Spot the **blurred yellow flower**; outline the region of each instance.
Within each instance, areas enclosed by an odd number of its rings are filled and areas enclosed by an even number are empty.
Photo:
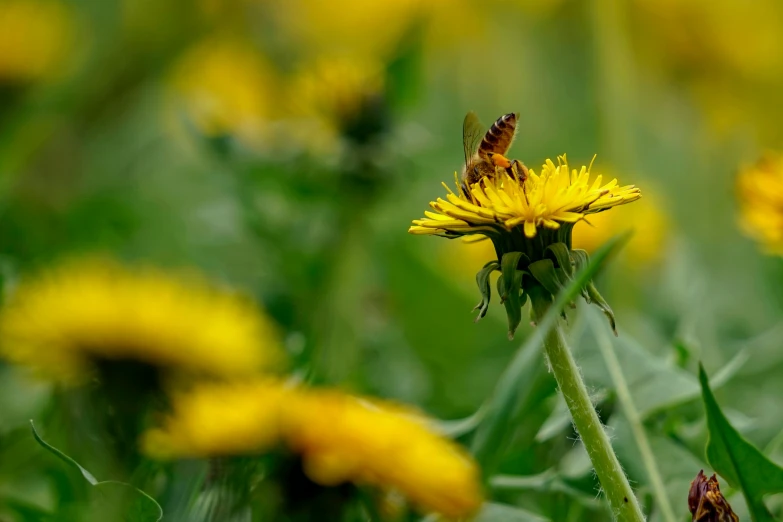
[[[432,431],[425,418],[401,406],[350,396],[334,390],[309,389],[275,381],[258,381],[240,384],[203,384],[187,393],[176,394],[173,398],[173,413],[164,419],[161,428],[148,431],[142,438],[143,452],[158,458],[193,457],[263,453],[282,443],[302,458],[305,472],[311,480],[324,486],[332,486],[347,482],[376,486],[385,490],[399,491],[420,507],[452,517],[467,516],[478,508],[482,501],[479,485],[479,472],[474,462],[455,444]]]
[[[614,212],[601,212],[590,216],[575,226],[573,234],[573,248],[578,248],[593,252],[614,235],[630,230],[634,230],[634,234],[623,251],[627,256],[632,265],[656,261],[661,258],[664,242],[667,235],[668,221],[662,209],[662,205],[655,193],[645,188],[645,197],[635,204],[618,210]]]
[[[683,82],[703,111],[712,130],[719,132],[736,132],[738,124],[744,127],[752,125],[766,142],[778,142],[783,135],[777,122],[782,117],[777,107],[777,95],[783,88],[783,53],[778,52],[783,42],[783,4],[776,0],[759,0],[742,4],[743,9],[737,9],[737,3],[730,0],[637,0],[632,7],[634,11],[630,18],[639,22],[627,32],[635,38],[634,46],[644,54],[642,60],[657,67],[667,77],[664,81],[668,84]],[[730,35],[741,35],[742,44],[738,45],[734,38],[726,38]]]
[[[669,60],[698,72],[709,74],[727,70],[742,78],[753,77],[760,79],[778,75],[783,62],[783,56],[778,51],[781,42],[781,22],[783,15],[783,6],[775,0],[759,0],[749,3],[742,9],[737,9],[736,3],[731,0],[636,0],[636,7],[644,22],[643,32],[648,30],[652,38],[648,45],[661,47],[668,55]],[[726,36],[729,32],[743,35],[741,46]],[[689,27],[687,31],[681,30],[685,26]]]
[[[526,238],[533,238],[542,229],[558,229],[562,223],[575,223],[588,215],[640,199],[641,191],[632,185],[618,186],[616,179],[602,185],[603,179],[600,175],[590,184],[590,167],[583,166],[580,171],[570,170],[565,156],[560,156],[556,166],[550,159],[543,165],[540,176],[531,169],[527,180],[521,183],[507,174],[493,178],[487,176],[470,187],[470,200],[457,185],[457,194],[449,190],[446,200],[440,198],[429,205],[437,212],[425,212],[426,218],[414,220],[409,232],[415,234],[430,234],[452,237],[472,234],[495,235],[505,235],[521,228]]]
[[[338,54],[374,59],[384,59],[389,57],[410,25],[426,8],[426,4],[417,0],[400,0],[394,1],[382,0],[369,2],[362,0],[335,0],[328,2],[317,0],[294,0],[278,5],[272,16],[277,16],[280,27],[284,28],[290,41],[298,43],[304,52],[310,52],[314,50],[319,53]]]
[[[740,224],[744,232],[749,236],[760,242],[768,253],[779,255],[783,255],[783,155],[776,152],[768,152],[757,164],[743,168],[739,174],[737,188],[740,211]]]
[[[201,131],[210,136],[232,134],[247,145],[261,145],[270,135],[269,121],[280,102],[278,94],[279,81],[273,68],[249,41],[238,38],[222,36],[214,36],[197,44],[186,52],[175,66],[170,80],[176,103],[184,108],[185,113]]]
[[[62,71],[64,62],[71,47],[73,35],[73,21],[71,13],[62,2],[54,0],[7,0],[0,3],[0,82],[18,82],[22,83],[52,79]]]
[[[0,311],[0,354],[13,362],[30,366],[45,376],[69,382],[78,382],[89,376],[100,361],[136,361],[163,369],[216,377],[247,376],[280,362],[279,346],[275,327],[255,306],[236,295],[209,287],[199,279],[177,279],[154,269],[130,270],[111,260],[91,258],[64,262],[33,278],[21,282]]]
[[[308,63],[304,64],[292,79],[288,90],[291,102],[291,112],[295,115],[319,118],[324,125],[336,133],[342,123],[353,120],[372,98],[383,95],[384,73],[381,62],[371,59],[321,56]]]

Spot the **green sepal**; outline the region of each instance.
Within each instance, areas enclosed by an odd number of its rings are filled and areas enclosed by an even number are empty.
[[[516,271],[518,270],[521,260],[523,261],[525,266],[529,264],[529,259],[527,255],[521,252],[509,252],[504,254],[503,255],[501,261],[501,270],[505,288],[503,294],[507,296],[515,285]],[[520,288],[521,282],[517,282],[516,286]]]
[[[497,289],[501,305],[505,302],[506,298],[505,285],[503,276],[501,275],[497,280],[496,285],[497,283]]]
[[[569,282],[573,276],[574,270],[574,262],[572,259],[569,249],[565,243],[560,242],[548,246],[545,253],[547,257],[553,260],[563,272],[568,279]],[[562,284],[566,284],[566,281],[561,281]]]
[[[572,281],[574,270],[574,263],[571,257],[569,249],[565,243],[560,242],[548,246],[545,251],[545,255],[555,263],[555,272],[561,288],[566,286]],[[561,311],[561,317],[567,322],[565,311]],[[570,307],[575,309],[575,303],[571,302]]]
[[[548,259],[543,259],[530,264],[528,269],[533,277],[553,296],[557,295],[563,286],[561,280],[556,271],[553,261],[547,258]]]
[[[589,297],[588,303],[592,303],[599,307],[607,318],[610,324],[610,326],[615,336],[619,335],[617,334],[615,318],[612,310],[608,304],[595,287],[592,281],[589,281],[585,287],[585,289]]]
[[[513,339],[516,330],[521,322],[522,314],[522,307],[526,301],[527,297],[522,291],[521,284],[526,271],[519,270],[515,270],[511,276],[511,285],[509,290],[503,303],[506,309],[509,327],[508,334],[509,341]]]
[[[600,308],[607,318],[614,334],[617,336],[616,323],[612,309],[596,288],[591,279],[581,290],[582,296],[588,304],[594,304]],[[589,256],[586,251],[579,249],[575,249],[571,251],[574,264],[577,270],[586,265],[589,261]]]
[[[571,249],[571,257],[576,271],[580,270],[582,267],[586,266],[589,262],[589,257],[588,253],[584,250],[580,249]],[[581,290],[581,294],[582,296],[588,304],[591,302],[590,297],[585,286]]]
[[[486,315],[490,303],[491,295],[491,291],[489,279],[491,272],[499,269],[499,265],[497,261],[489,261],[476,275],[476,281],[482,298],[479,304],[476,305],[473,310],[479,310],[479,313],[475,320],[477,322]]]

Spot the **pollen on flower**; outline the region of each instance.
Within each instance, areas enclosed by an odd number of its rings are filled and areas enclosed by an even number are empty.
[[[96,365],[104,361],[126,361],[145,364],[165,370],[185,372],[214,377],[248,376],[281,362],[281,351],[275,327],[253,304],[234,294],[211,287],[199,278],[177,278],[155,269],[131,269],[105,258],[70,259],[37,276],[23,280],[0,311],[0,354],[13,362],[29,366],[44,376],[68,382],[77,382],[91,376]]]
[[[469,196],[458,188],[456,192],[449,191],[445,199],[440,198],[429,204],[435,212],[425,212],[425,218],[414,220],[409,232],[415,234],[425,234],[452,237],[472,234],[503,235],[519,228],[527,239],[533,238],[543,229],[557,230],[564,223],[573,224],[590,214],[607,210],[615,206],[635,201],[641,197],[641,191],[633,185],[620,186],[615,178],[605,184],[600,174],[591,181],[590,167],[582,166],[580,170],[570,169],[565,156],[558,157],[558,164],[548,159],[538,173],[531,168],[527,179],[521,182],[507,174],[494,177],[486,177],[469,187]]]
[[[422,509],[434,511],[450,517],[464,517],[477,510],[482,500],[477,466],[461,448],[432,431],[425,418],[413,410],[397,405],[344,394],[334,390],[307,389],[278,381],[266,380],[237,384],[215,384],[201,385],[187,393],[175,394],[172,414],[164,419],[159,428],[148,431],[142,439],[142,448],[148,454],[157,458],[195,457],[264,453],[281,444],[301,457],[305,473],[313,481],[326,487],[348,482],[374,486],[386,491],[398,491]]]

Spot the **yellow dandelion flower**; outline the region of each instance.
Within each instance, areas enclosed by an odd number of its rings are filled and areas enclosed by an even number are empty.
[[[473,234],[494,235],[498,233],[505,234],[521,227],[526,238],[532,238],[543,229],[557,230],[564,223],[575,223],[590,214],[603,211],[615,206],[635,201],[641,197],[641,191],[633,185],[619,186],[615,178],[604,185],[600,174],[590,183],[590,167],[584,166],[579,170],[570,170],[565,156],[559,156],[557,165],[550,159],[542,166],[540,175],[530,168],[528,180],[520,182],[507,174],[493,178],[487,177],[469,187],[470,196],[463,193],[458,184],[456,193],[450,191],[445,200],[440,198],[429,204],[437,213],[425,212],[426,218],[414,221],[408,232],[415,234],[431,234],[449,237]]]
[[[778,255],[783,255],[783,155],[775,152],[769,152],[755,165],[744,168],[739,174],[737,186],[740,210],[740,225],[745,233],[762,244],[766,252]]]
[[[337,132],[340,126],[357,118],[368,101],[383,94],[384,76],[382,64],[377,60],[357,58],[337,57],[326,58],[322,56],[303,66],[292,80],[290,88],[291,112],[296,115],[320,118],[325,126]]]
[[[490,238],[497,260],[487,262],[475,277],[483,299],[476,307],[480,318],[486,314],[491,296],[489,284],[491,271],[501,271],[501,277],[498,281],[498,292],[507,312],[510,339],[521,321],[521,309],[529,296],[535,306],[543,306],[568,282],[574,270],[587,262],[587,252],[572,250],[572,232],[575,224],[587,216],[606,211],[616,206],[632,202],[641,197],[640,189],[632,185],[620,186],[615,178],[605,183],[601,174],[590,180],[591,168],[583,165],[580,170],[570,169],[564,154],[558,158],[558,164],[548,159],[538,174],[532,168],[524,181],[505,171],[484,178],[466,188],[458,181],[456,192],[450,190],[445,199],[440,198],[429,204],[435,212],[425,212],[425,218],[414,221],[408,232],[420,235],[439,235],[449,238],[462,237],[467,240]],[[583,289],[582,297],[602,308],[614,329],[614,316],[610,308],[590,281]]]
[[[388,58],[394,51],[398,43],[410,25],[415,22],[425,9],[425,4],[417,0],[406,0],[367,2],[360,0],[336,0],[332,2],[324,2],[317,0],[293,0],[279,5],[272,15],[278,17],[279,25],[291,41],[296,43],[306,52],[311,51],[347,54],[354,56]]]
[[[65,262],[34,278],[21,282],[0,311],[0,354],[14,362],[30,366],[46,376],[76,383],[91,374],[95,364],[105,361],[134,361],[161,368],[217,377],[250,375],[279,361],[279,346],[274,325],[250,303],[233,294],[209,287],[200,280],[180,280],[153,269],[130,270],[108,259],[92,258]]]
[[[59,73],[72,43],[73,31],[73,20],[70,12],[63,3],[51,0],[11,0],[0,3],[0,81],[27,82],[50,79]]]
[[[208,38],[189,49],[174,67],[170,81],[172,92],[198,129],[209,136],[233,135],[247,145],[260,145],[269,135],[268,124],[276,105],[277,79],[273,68],[251,43],[240,38],[218,36]]]
[[[309,389],[275,381],[265,381],[228,385],[206,384],[173,397],[173,413],[164,420],[160,428],[148,431],[142,438],[143,452],[158,458],[194,457],[264,453],[281,444],[301,456],[305,472],[312,481],[325,486],[332,486],[347,482],[378,487],[384,490],[400,492],[421,508],[453,517],[465,516],[475,511],[482,502],[477,465],[457,445],[432,431],[424,417],[404,407],[348,395],[334,390]]]

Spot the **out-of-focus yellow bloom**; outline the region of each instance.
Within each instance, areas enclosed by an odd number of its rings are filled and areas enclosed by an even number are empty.
[[[73,32],[73,19],[71,13],[61,2],[54,0],[6,0],[0,4],[0,82],[19,82],[24,83],[51,79],[60,73],[72,44]]]
[[[604,243],[613,236],[631,229],[635,232],[624,250],[633,265],[655,261],[661,258],[664,242],[667,235],[668,223],[666,216],[661,209],[661,203],[655,195],[645,188],[645,197],[635,204],[612,212],[603,212],[589,216],[583,223],[576,223],[573,234],[573,247],[593,252]]]
[[[384,77],[381,63],[375,60],[359,58],[332,58],[320,57],[311,63],[304,64],[297,75],[291,80],[290,94],[292,114],[320,118],[325,125],[336,131],[340,123],[355,119],[368,100],[383,93]]]
[[[334,0],[330,2],[323,2],[319,0],[293,0],[276,6],[273,15],[279,17],[279,24],[286,31],[290,40],[299,44],[305,52],[331,53],[376,59],[388,58],[398,44],[407,29],[426,8],[426,4],[416,0],[378,1],[369,2],[362,0]]]
[[[604,185],[600,175],[590,182],[590,168],[583,165],[580,171],[569,169],[565,156],[560,156],[556,166],[550,159],[543,165],[540,176],[531,169],[527,180],[520,182],[506,174],[494,178],[486,177],[470,187],[471,199],[464,194],[457,183],[457,193],[450,191],[446,200],[440,198],[429,205],[437,212],[425,212],[426,218],[414,221],[408,232],[415,234],[430,234],[452,237],[473,234],[502,235],[521,227],[526,238],[534,238],[540,228],[558,229],[562,223],[575,223],[588,215],[640,199],[641,191],[633,185],[619,186],[615,178]]]
[[[456,445],[433,432],[423,417],[401,406],[350,396],[334,390],[309,389],[273,381],[228,385],[207,384],[173,397],[173,413],[163,421],[161,428],[148,431],[142,439],[143,452],[158,458],[195,457],[264,453],[281,443],[302,457],[305,474],[316,483],[327,486],[350,482],[399,491],[421,508],[438,512],[451,517],[467,516],[478,508],[482,501],[476,464]]]
[[[0,311],[0,354],[14,362],[30,366],[46,376],[70,382],[78,382],[92,373],[94,363],[105,361],[137,361],[167,370],[217,377],[231,377],[251,375],[280,361],[279,346],[274,326],[255,306],[236,295],[209,287],[199,279],[177,279],[153,269],[130,270],[111,260],[92,258],[65,262],[34,278],[21,282]]]
[[[636,4],[646,29],[654,38],[649,45],[662,46],[668,57],[674,64],[710,74],[728,71],[743,78],[753,77],[761,79],[776,75],[783,64],[783,56],[777,51],[783,42],[780,31],[783,18],[783,6],[775,0],[760,0],[749,3],[745,9],[738,10],[735,2],[728,0],[637,0]],[[730,33],[743,35],[741,46],[726,35]],[[685,26],[689,27],[688,31],[681,30]]]
[[[783,154],[769,152],[755,165],[744,168],[739,174],[737,187],[740,210],[740,223],[744,232],[761,243],[766,251],[772,254],[783,255]]]
[[[280,103],[278,92],[279,81],[274,70],[250,42],[237,38],[216,36],[199,43],[186,52],[174,69],[171,82],[176,101],[183,106],[187,115],[201,131],[210,136],[232,134],[248,145],[259,145],[270,136],[269,122]]]
[[[737,4],[729,0],[636,0],[632,18],[639,22],[627,31],[637,40],[634,46],[642,51],[644,61],[657,67],[661,73],[668,76],[667,82],[684,81],[703,111],[712,129],[719,132],[735,132],[738,125],[752,125],[766,141],[777,142],[783,135],[777,122],[782,116],[777,107],[777,95],[783,88],[783,54],[778,51],[783,43],[783,4],[775,0],[760,0],[743,4],[743,9],[737,9]],[[728,35],[742,35],[741,45]]]

